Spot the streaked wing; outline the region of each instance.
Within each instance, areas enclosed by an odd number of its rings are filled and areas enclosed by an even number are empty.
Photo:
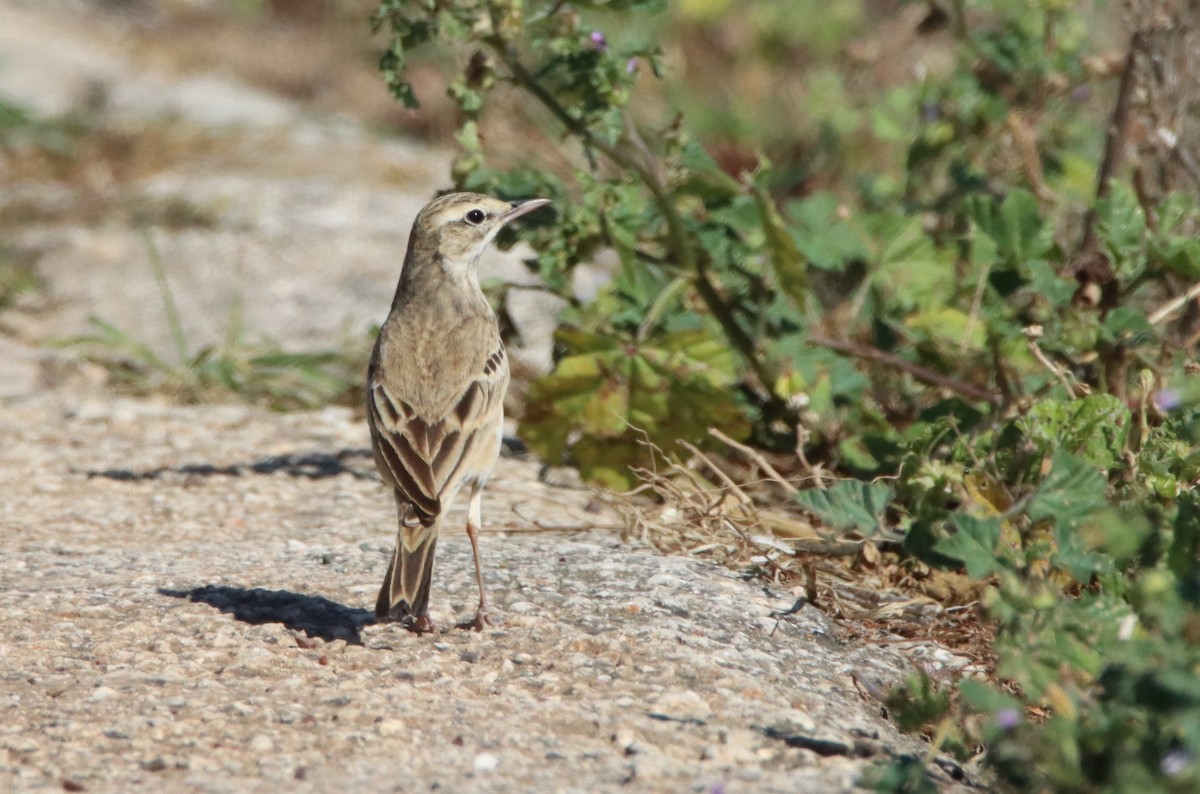
[[[436,419],[419,416],[412,406],[390,391],[374,366],[368,374],[368,408],[374,446],[381,473],[413,506],[422,524],[429,525],[441,513],[443,497],[452,496],[467,476],[480,474],[494,461],[481,459],[480,453],[493,447],[502,420],[503,398],[509,376],[505,349],[501,346],[486,359],[482,369],[457,392],[446,412]]]

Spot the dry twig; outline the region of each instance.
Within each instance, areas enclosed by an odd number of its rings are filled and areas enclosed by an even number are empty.
[[[716,428],[709,428],[708,433],[719,440],[736,449],[758,465],[761,470],[774,482],[782,486],[789,495],[793,495],[799,490],[784,478],[762,455],[755,450],[734,440]]]

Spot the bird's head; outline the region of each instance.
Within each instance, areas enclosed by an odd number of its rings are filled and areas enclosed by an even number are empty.
[[[472,270],[486,247],[506,224],[531,211],[550,203],[548,199],[535,199],[511,202],[476,193],[451,193],[435,199],[420,212],[413,226],[411,246],[414,252],[432,252],[446,270]]]

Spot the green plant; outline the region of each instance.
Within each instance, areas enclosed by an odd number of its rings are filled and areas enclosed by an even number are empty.
[[[347,343],[343,349],[318,352],[287,352],[271,341],[252,343],[246,339],[239,301],[232,306],[224,342],[219,346],[206,346],[193,352],[175,304],[166,271],[150,231],[144,237],[154,277],[158,285],[174,355],[174,361],[107,321],[94,317],[90,320],[94,333],[68,340],[68,344],[85,347],[91,356],[105,364],[119,384],[139,392],[167,393],[185,402],[200,402],[232,398],[263,404],[280,411],[318,407],[333,402],[357,403],[370,340],[365,336],[357,344]]]
[[[27,252],[5,246],[0,246],[0,310],[6,309],[23,294],[39,291],[43,286],[33,267],[36,257]]]
[[[518,3],[511,0],[383,1],[374,21],[390,33],[382,71],[399,100],[416,105],[404,68],[414,49],[439,42],[462,59],[463,72],[449,90],[462,112],[455,184],[513,198],[540,195],[554,199],[558,214],[527,231],[536,271],[570,304],[561,317],[558,369],[532,387],[521,433],[547,460],[567,459],[592,479],[623,486],[648,453],[633,428],[671,455],[675,439],[706,445],[710,423],[772,451],[802,450],[795,468],[817,464],[845,482],[797,501],[834,530],[868,534],[884,520],[905,538],[906,562],[961,569],[990,586],[981,613],[996,626],[999,688],[967,681],[955,699],[919,685],[915,721],[934,721],[937,746],[960,750],[983,741],[1000,782],[1019,790],[1192,790],[1197,768],[1197,529],[1191,489],[1200,479],[1195,292],[1188,287],[1200,274],[1200,205],[1185,191],[1147,190],[1149,166],[1129,180],[1120,159],[1131,123],[1139,101],[1132,87],[1178,65],[1151,48],[1165,29],[1151,13],[1139,18],[1125,58],[1101,57],[1087,13],[1074,5],[1048,0],[963,1],[930,7],[929,24],[950,32],[956,67],[870,93],[829,62],[803,76],[812,105],[801,153],[788,159],[712,153],[750,128],[749,122],[699,141],[688,119],[634,96],[667,73],[654,37],[664,3],[641,0]],[[497,166],[486,144],[495,115],[528,105],[546,142],[566,155]],[[574,298],[570,272],[603,249],[615,250],[622,268],[593,301]],[[879,787],[918,791],[926,783],[909,762],[877,777]],[[740,24],[726,3],[688,3],[708,27]],[[662,91],[685,107],[686,85]]]
[[[903,158],[902,179],[858,177],[857,195],[815,194],[779,203],[780,172],[763,161],[753,170],[727,175],[676,115],[648,122],[630,110],[634,91],[660,72],[657,47],[637,31],[658,29],[619,21],[660,12],[658,2],[480,3],[464,2],[382,2],[374,21],[391,32],[381,69],[396,96],[412,107],[417,101],[404,72],[411,53],[435,40],[461,51],[465,69],[449,90],[463,111],[454,176],[457,186],[512,197],[543,194],[556,200],[557,215],[525,232],[537,253],[532,263],[549,287],[572,300],[559,341],[564,363],[594,371],[592,378],[555,374],[536,386],[522,431],[531,446],[550,461],[564,457],[598,480],[630,483],[629,467],[646,459],[627,423],[636,415],[653,442],[669,445],[677,436],[705,444],[705,425],[718,422],[766,447],[790,448],[803,420],[812,456],[863,474],[893,471],[906,444],[895,431],[927,412],[951,410],[947,390],[985,409],[975,421],[995,414],[988,406],[1017,407],[1076,377],[1126,397],[1131,357],[1152,358],[1167,336],[1131,305],[1103,315],[1077,304],[1068,251],[1057,238],[1079,215],[1069,201],[1050,201],[1051,191],[1074,191],[1080,180],[1080,149],[1098,143],[1072,101],[1072,89],[1108,78],[1086,70],[1080,20],[1057,7],[1015,1],[994,12],[997,28],[961,32],[964,68],[917,90],[894,89],[889,119],[908,109],[909,150],[894,146],[899,128],[876,117],[876,137]],[[1142,242],[1164,255],[1116,267],[1141,306],[1168,298],[1200,244],[1137,221],[1143,210],[1128,193],[1117,191],[1097,206],[1096,228],[1114,229],[1112,257],[1141,256]],[[504,82],[503,103],[525,101],[541,108],[548,142],[562,134],[579,153],[574,170],[490,166],[485,145],[489,106]],[[575,302],[569,288],[571,270],[603,249],[615,250],[623,269],[595,301]],[[632,402],[651,393],[675,406],[690,403],[710,408],[662,425],[662,412],[640,411]],[[632,364],[642,351],[680,363],[674,375]],[[1190,229],[1197,215],[1195,206],[1175,201],[1162,212]],[[828,350],[883,364],[867,377],[852,363]],[[615,358],[588,342],[600,335],[625,353]],[[1026,118],[1037,115],[1044,142],[1030,141]],[[718,357],[695,359],[681,345],[699,345]],[[1040,324],[1043,341],[1028,336]]]
[[[34,148],[56,155],[65,156],[74,149],[84,128],[80,120],[68,117],[45,119],[39,118],[24,108],[0,99],[0,152],[13,153],[26,148]]]
[[[637,131],[625,110],[641,70],[657,71],[657,49],[644,42],[620,45],[585,27],[578,15],[560,4],[524,15],[519,3],[382,3],[375,24],[390,26],[391,40],[381,66],[396,96],[411,106],[416,101],[403,70],[410,50],[436,36],[477,46],[463,76],[450,86],[465,118],[457,138],[464,148],[453,169],[459,187],[509,196],[542,195],[555,199],[558,216],[524,234],[538,251],[535,265],[548,286],[566,292],[571,269],[606,247],[617,251],[623,269],[598,301],[572,307],[570,324],[577,330],[559,335],[567,368],[534,385],[532,395],[537,404],[521,427],[530,446],[551,461],[565,456],[591,476],[613,484],[630,483],[630,466],[644,461],[646,453],[629,423],[658,440],[681,437],[703,440],[705,427],[718,422],[740,437],[757,417],[760,429],[793,412],[775,387],[785,369],[771,342],[790,326],[804,291],[805,266],[772,201],[766,196],[767,168],[741,182],[724,174],[702,148],[671,122],[645,136]],[[500,78],[508,80],[545,111],[581,147],[583,168],[570,184],[547,171],[497,171],[486,166],[480,133],[481,112]],[[629,2],[580,4],[589,10],[644,12],[662,4],[633,0]]]

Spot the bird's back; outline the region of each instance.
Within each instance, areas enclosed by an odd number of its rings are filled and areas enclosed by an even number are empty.
[[[482,373],[490,356],[502,346],[494,314],[481,294],[477,300],[464,300],[457,293],[443,292],[400,303],[392,310],[381,329],[372,358],[371,377],[383,385],[392,396],[406,403],[421,418],[432,423],[447,415],[455,406],[470,383]]]

